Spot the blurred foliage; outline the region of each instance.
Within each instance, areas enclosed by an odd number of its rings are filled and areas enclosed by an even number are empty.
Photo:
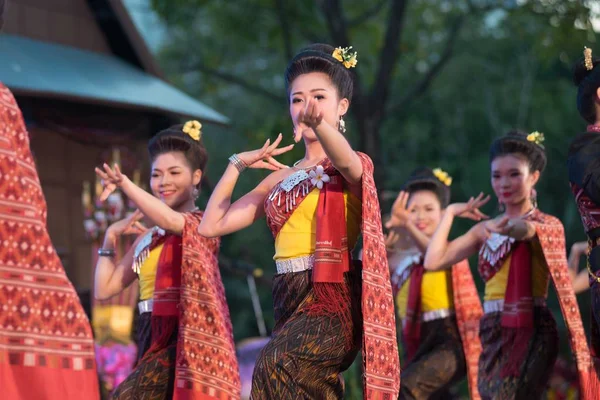
[[[585,237],[567,182],[566,154],[570,138],[585,127],[575,108],[575,89],[571,82],[571,65],[582,56],[583,45],[597,48],[598,35],[590,28],[590,1],[396,0],[329,0],[294,2],[257,0],[239,2],[211,0],[152,0],[152,5],[168,25],[170,36],[158,59],[169,77],[178,86],[231,118],[231,127],[206,127],[206,140],[211,156],[208,174],[213,185],[221,174],[231,153],[257,147],[280,132],[291,142],[291,124],[282,74],[291,56],[303,46],[316,41],[345,45],[336,41],[342,29],[359,54],[358,75],[360,88],[356,102],[377,102],[381,106],[367,115],[353,115],[349,128],[349,140],[361,151],[371,135],[380,141],[371,154],[382,170],[377,185],[390,193],[383,202],[384,212],[391,206],[391,198],[414,167],[424,165],[441,167],[454,177],[453,199],[462,200],[481,191],[491,192],[488,153],[490,141],[514,128],[545,132],[549,164],[538,187],[540,209],[560,218],[565,225],[568,245]],[[264,222],[224,239],[222,252],[230,258],[247,260],[269,272],[274,270],[272,238]],[[225,277],[236,339],[258,335],[245,280]],[[380,75],[380,67],[392,59],[393,63],[386,86],[389,91],[384,100],[370,97]],[[357,362],[345,375],[349,398],[360,398],[360,369]],[[250,190],[266,174],[250,170],[243,175],[236,189],[236,197]],[[394,24],[398,31],[397,56],[384,54],[386,35]],[[259,288],[268,326],[273,327],[272,304],[268,287]],[[288,165],[303,156],[302,145],[281,158]],[[589,318],[589,296],[580,297],[584,322]],[[460,221],[454,229],[456,235],[469,227],[468,222]],[[402,19],[392,17],[397,7],[405,7]],[[490,204],[484,211],[495,214],[495,206]],[[551,303],[558,317],[559,310],[555,298]],[[452,28],[457,28],[456,38],[452,39]],[[374,129],[364,129],[365,120]],[[558,318],[566,340],[562,318]],[[332,16],[331,10],[342,11]]]

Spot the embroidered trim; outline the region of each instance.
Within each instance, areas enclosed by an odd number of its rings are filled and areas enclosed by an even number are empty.
[[[142,266],[149,256],[151,250],[150,246],[155,235],[160,236],[165,236],[166,232],[162,229],[158,227],[153,227],[143,238],[137,245],[134,251],[133,261],[132,268],[135,273],[139,275]]]

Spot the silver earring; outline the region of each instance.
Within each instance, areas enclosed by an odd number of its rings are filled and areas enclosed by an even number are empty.
[[[194,188],[192,194],[194,199],[197,199],[199,196],[199,192],[198,188]]]
[[[537,209],[538,205],[537,198],[537,191],[534,189],[532,189],[531,194],[531,202],[534,209]]]
[[[346,126],[345,122],[343,118],[343,116],[340,116],[339,124],[338,129],[341,133],[346,133]]]

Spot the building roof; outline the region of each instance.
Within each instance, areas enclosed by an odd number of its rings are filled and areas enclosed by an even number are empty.
[[[19,36],[3,34],[0,37],[0,52],[4,61],[0,65],[0,80],[18,95],[25,95],[35,97],[52,97],[84,103],[105,105],[142,110],[198,119],[199,121],[227,124],[228,118],[158,78],[149,74],[118,58],[61,45],[43,42]]]

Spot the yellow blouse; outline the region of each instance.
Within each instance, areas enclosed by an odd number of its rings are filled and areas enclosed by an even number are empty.
[[[310,255],[315,252],[316,232],[316,214],[320,190],[315,187],[298,206],[286,222],[278,234],[275,241],[275,260],[286,259]],[[344,189],[344,198],[346,209],[347,235],[349,248],[351,249],[355,246],[359,236],[362,211],[362,204],[360,200],[346,189]]]
[[[441,270],[439,271],[426,271],[423,275],[421,287],[421,311],[426,312],[444,309],[453,309],[453,295],[451,275],[451,270]],[[402,319],[406,317],[407,306],[410,283],[410,277],[400,289],[396,297],[396,306],[399,314]]]
[[[530,242],[532,247],[532,293],[533,297],[547,297],[549,281],[549,271],[538,239]],[[486,283],[485,290],[484,300],[495,300],[504,299],[510,270],[511,255],[509,255],[498,272]]]
[[[163,243],[150,251],[149,255],[140,268],[139,278],[140,298],[141,301],[150,299],[153,297],[158,261],[164,245]]]

